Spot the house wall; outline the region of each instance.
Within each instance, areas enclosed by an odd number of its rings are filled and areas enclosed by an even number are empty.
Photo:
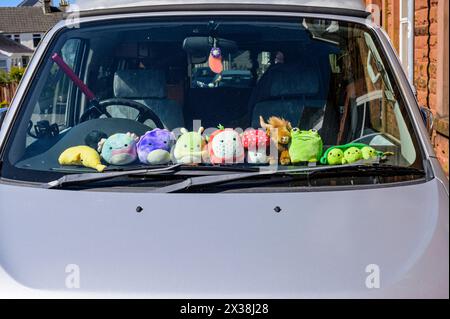
[[[34,48],[33,39],[33,34],[29,33],[22,33],[24,34],[20,34],[20,43],[25,46],[33,50],[36,48]]]
[[[21,44],[33,50],[35,49],[33,39],[33,34],[40,34],[42,39],[43,35],[42,33],[22,33],[20,34],[14,34],[20,36],[20,44]]]
[[[414,37],[414,84],[416,88],[419,104],[430,108],[435,116],[435,129],[431,137],[437,156],[447,174],[449,170],[448,163],[449,152],[448,123],[449,108],[448,65],[448,37],[448,0],[415,0]],[[366,4],[376,4],[381,9],[382,21],[382,26],[388,33],[395,48],[399,53],[400,0],[366,0]]]
[[[9,71],[11,66],[11,61],[10,57],[7,56],[0,53],[0,60],[5,61],[6,61],[6,71]]]

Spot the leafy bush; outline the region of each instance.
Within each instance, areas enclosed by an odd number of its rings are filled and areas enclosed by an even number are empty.
[[[16,83],[20,82],[20,81],[24,74],[25,69],[21,67],[12,67],[10,71],[10,72],[9,76],[12,82],[16,82]]]
[[[4,70],[0,70],[0,84],[6,84],[11,82],[9,74],[5,71]]]
[[[9,73],[3,70],[0,70],[0,84],[18,83],[21,79],[23,76],[25,69],[21,67],[12,67]]]
[[[0,108],[8,107],[8,103],[5,99],[5,101],[1,101],[0,104]]]

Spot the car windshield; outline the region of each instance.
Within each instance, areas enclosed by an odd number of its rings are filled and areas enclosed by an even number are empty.
[[[51,42],[32,80],[9,138],[2,175],[14,179],[45,182],[69,173],[100,172],[179,164],[200,166],[213,169],[217,167],[259,167],[279,165],[294,169],[302,166],[337,165],[383,161],[390,165],[422,169],[422,158],[405,104],[390,67],[373,32],[363,25],[348,22],[305,18],[217,17],[117,20],[81,23],[80,28],[64,28]]]

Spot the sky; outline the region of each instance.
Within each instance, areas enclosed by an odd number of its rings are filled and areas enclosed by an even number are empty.
[[[20,0],[0,0],[0,6],[17,6],[18,3],[20,3]]]
[[[18,5],[22,0],[0,0],[0,6],[13,6],[13,7]],[[59,1],[58,0],[54,0],[54,4],[56,5]],[[71,1],[71,3],[74,2],[73,0]]]

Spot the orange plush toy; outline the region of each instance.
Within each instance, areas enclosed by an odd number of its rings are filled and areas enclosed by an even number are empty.
[[[282,118],[273,116],[268,119],[270,120],[266,123],[263,117],[260,115],[260,124],[262,128],[266,130],[271,139],[272,143],[276,145],[278,152],[279,161],[281,165],[289,165],[291,162],[289,152],[288,150],[291,139],[291,134],[292,126],[290,122]],[[275,159],[271,158],[271,164],[276,164]]]

